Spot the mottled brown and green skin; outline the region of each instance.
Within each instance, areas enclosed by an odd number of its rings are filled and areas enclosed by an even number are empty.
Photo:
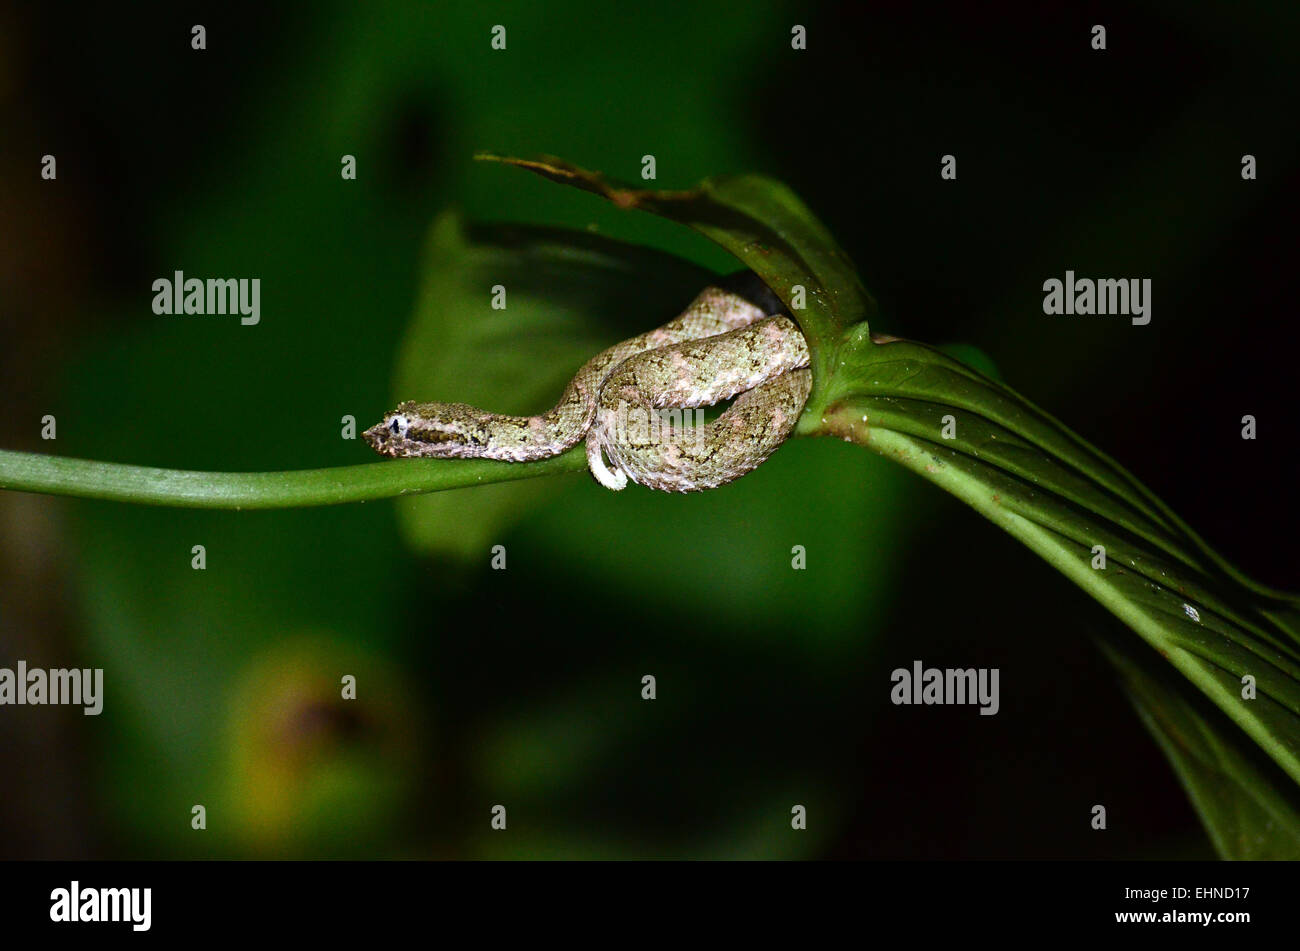
[[[766,297],[766,307],[730,290],[709,286],[678,317],[659,328],[611,347],[588,361],[568,385],[556,406],[543,415],[527,417],[493,414],[465,404],[404,402],[363,436],[381,454],[393,457],[484,458],[522,462],[558,455],[584,439],[591,473],[607,488],[622,489],[628,479],[651,488],[682,492],[711,488],[730,482],[761,464],[791,432],[811,387],[808,351],[802,334],[788,317],[767,315],[773,299]],[[658,411],[708,406],[738,395],[732,405],[711,423],[688,427],[677,412],[661,423]]]

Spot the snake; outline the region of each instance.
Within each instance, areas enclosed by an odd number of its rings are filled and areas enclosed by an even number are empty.
[[[392,458],[479,458],[518,462],[536,461],[563,453],[584,440],[588,467],[595,480],[610,490],[623,490],[629,481],[658,491],[697,492],[725,485],[756,469],[791,435],[812,387],[807,341],[778,298],[751,272],[710,283],[670,322],[597,353],[574,374],[554,408],[535,416],[498,415],[464,403],[406,401],[362,434],[377,453]],[[705,420],[703,409],[729,400],[733,402],[712,420]]]

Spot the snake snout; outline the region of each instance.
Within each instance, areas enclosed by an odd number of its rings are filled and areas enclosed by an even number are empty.
[[[364,431],[362,436],[366,443],[374,450],[382,454],[389,452],[388,442],[393,433],[383,421]]]
[[[386,454],[392,454],[395,450],[394,444],[401,440],[405,439],[410,428],[410,419],[401,412],[395,412],[385,417],[381,422],[364,431],[363,438],[375,451]]]

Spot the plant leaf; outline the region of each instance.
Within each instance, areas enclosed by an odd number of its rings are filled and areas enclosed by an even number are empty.
[[[1101,603],[1163,656],[1267,753],[1295,783],[1300,777],[1300,599],[1256,584],[1223,560],[1131,474],[1011,389],[933,348],[869,332],[875,304],[826,230],[785,186],[755,175],[710,180],[689,191],[654,193],[611,184],[600,176],[556,159],[527,160],[482,156],[527,168],[549,179],[593,192],[623,207],[647,210],[691,226],[723,245],[766,281],[790,305],[796,283],[807,289],[807,308],[791,310],[808,338],[815,384],[797,431],[801,435],[829,435],[861,444],[895,460],[956,496],[1032,549]],[[1235,803],[1244,795],[1236,750],[1212,743],[1203,734],[1200,746],[1176,745],[1199,763],[1218,763],[1218,794]],[[1255,836],[1267,810],[1245,802],[1229,827],[1223,809],[1200,809],[1218,844]],[[1147,689],[1149,719],[1160,724],[1178,723],[1187,711]],[[1242,699],[1242,677],[1255,680],[1257,698]],[[1284,837],[1277,848],[1290,856],[1300,854]],[[1208,797],[1208,780],[1198,783],[1194,797]],[[1171,753],[1181,774],[1187,766]]]
[[[820,412],[820,432],[849,438],[893,458],[957,496],[1030,547],[1124,621],[1218,705],[1300,783],[1300,656],[1294,623],[1296,599],[1251,583],[1232,569],[1129,473],[1011,390],[931,348],[906,341],[879,343],[853,331],[840,351],[839,372],[827,389],[830,401]],[[1256,678],[1258,699],[1241,699],[1242,677]]]
[[[1277,766],[1243,741],[1244,736],[1185,681],[1177,678],[1159,664],[1158,655],[1143,646],[1131,642],[1123,648],[1103,643],[1103,650],[1121,672],[1141,719],[1160,745],[1180,779],[1221,857],[1234,860],[1288,859],[1300,855],[1300,790]]]

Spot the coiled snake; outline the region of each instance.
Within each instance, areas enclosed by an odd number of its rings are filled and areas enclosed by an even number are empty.
[[[523,462],[555,456],[585,439],[590,472],[605,487],[620,491],[629,480],[653,489],[686,493],[724,485],[755,469],[790,435],[811,389],[808,348],[799,327],[782,312],[780,301],[751,274],[706,287],[676,319],[597,354],[572,378],[556,406],[544,414],[529,417],[494,414],[463,403],[404,402],[363,435],[373,450],[390,457],[481,458]],[[733,403],[715,419],[704,423],[699,409],[735,397]]]

